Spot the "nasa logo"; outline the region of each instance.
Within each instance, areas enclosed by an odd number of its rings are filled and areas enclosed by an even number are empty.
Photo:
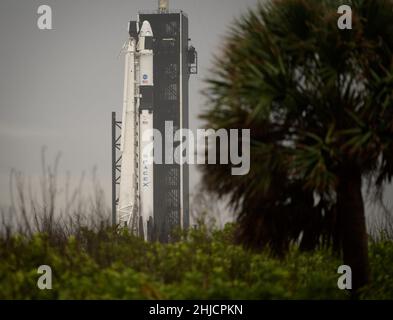
[[[148,79],[148,75],[146,74],[144,74],[143,77],[144,80],[147,80]]]

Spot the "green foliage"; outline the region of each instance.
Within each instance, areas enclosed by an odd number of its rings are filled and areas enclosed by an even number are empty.
[[[288,256],[283,259],[272,258],[268,252],[253,252],[233,243],[234,225],[228,225],[222,231],[212,230],[202,225],[197,229],[183,235],[183,240],[172,244],[147,243],[130,235],[127,231],[115,232],[111,229],[96,231],[85,229],[76,236],[72,236],[62,243],[53,241],[50,237],[44,234],[37,234],[30,238],[16,235],[0,239],[0,299],[348,299],[348,293],[337,289],[337,269],[341,262],[326,251],[318,251],[311,253],[302,253],[295,247],[291,248]],[[370,287],[364,290],[364,298],[391,298],[393,291],[393,275],[390,267],[393,262],[393,243],[386,240],[371,245],[371,259],[375,277]],[[53,273],[53,290],[38,290],[37,285],[38,276],[37,267],[44,264],[51,266]]]
[[[393,248],[392,241],[386,238],[384,238],[376,242],[372,242],[370,249],[370,262],[373,273],[370,285],[365,288],[362,293],[362,298],[367,299],[386,299],[393,300],[393,268],[391,267],[393,262]]]
[[[286,251],[291,241],[298,241],[300,233],[307,234],[306,248],[333,244],[337,249],[342,242],[338,235],[350,231],[337,223],[337,212],[344,211],[338,199],[348,199],[340,188],[350,172],[368,182],[380,193],[393,176],[393,2],[389,0],[359,0],[350,2],[338,0],[279,0],[261,2],[234,23],[223,50],[218,57],[207,85],[206,94],[209,103],[202,116],[208,128],[251,129],[251,166],[249,175],[233,177],[228,165],[207,165],[203,167],[205,186],[220,196],[228,198],[237,209],[242,230],[240,240],[254,246],[268,245],[280,252]],[[340,30],[337,25],[338,18],[337,7],[342,4],[350,4],[353,12],[353,25],[351,30]],[[321,200],[318,206],[314,205],[313,197],[316,193]]]

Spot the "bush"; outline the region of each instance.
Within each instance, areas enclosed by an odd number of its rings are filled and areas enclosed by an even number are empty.
[[[77,234],[63,241],[53,241],[49,235],[38,233],[31,237],[16,235],[0,239],[0,299],[6,299],[345,299],[349,298],[348,292],[337,289],[337,269],[340,264],[340,260],[327,251],[322,250],[311,253],[300,252],[294,245],[285,259],[272,258],[268,252],[251,252],[232,242],[233,225],[227,225],[223,231],[211,230],[203,226],[184,235],[182,241],[169,244],[147,243],[129,234],[126,230],[118,231],[109,228],[93,231],[85,228]],[[390,267],[393,261],[393,243],[387,239],[370,244],[371,259],[373,271],[373,282],[361,293],[363,298],[372,299],[393,298],[393,273]],[[53,274],[53,290],[39,290],[37,286],[37,267],[44,264],[51,266]]]

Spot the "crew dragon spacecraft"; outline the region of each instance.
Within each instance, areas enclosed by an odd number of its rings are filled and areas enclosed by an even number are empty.
[[[165,154],[166,145],[155,149],[154,130],[159,131],[165,138],[165,125],[170,122],[175,131],[179,129],[188,128],[188,84],[190,75],[197,73],[197,54],[195,48],[189,45],[188,30],[188,17],[183,11],[168,11],[168,0],[159,0],[159,9],[155,12],[139,13],[137,21],[129,22],[129,38],[124,46],[125,62],[123,112],[121,121],[116,121],[116,114],[112,112],[112,224],[128,227],[134,234],[148,240],[157,240],[165,242],[171,241],[171,233],[174,228],[187,228],[189,224],[189,176],[187,164],[154,164],[154,152],[160,150]]]

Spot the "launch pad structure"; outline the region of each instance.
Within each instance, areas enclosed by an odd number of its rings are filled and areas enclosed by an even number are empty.
[[[197,51],[190,44],[188,28],[188,16],[182,11],[169,11],[167,1],[160,0],[158,11],[150,12],[139,11],[136,21],[129,22],[129,32],[130,38],[126,54],[125,101],[122,120],[116,120],[116,114],[112,112],[112,221],[114,225],[128,226],[133,233],[150,241],[170,242],[172,231],[179,228],[187,229],[190,223],[189,206],[189,169],[187,164],[152,164],[150,169],[143,161],[141,136],[145,127],[154,127],[165,137],[165,122],[173,122],[173,132],[189,128],[189,76],[197,73]],[[152,184],[149,192],[143,190],[143,174],[148,182]],[[165,143],[159,148],[153,150],[162,150],[162,159],[165,159]],[[143,30],[150,27],[153,36],[142,34]],[[152,75],[150,71],[149,56],[152,56]],[[121,205],[126,197],[127,205]],[[173,151],[180,142],[174,143]],[[135,70],[131,69],[134,62]],[[135,83],[129,79],[135,79]],[[132,177],[133,182],[128,181]]]

